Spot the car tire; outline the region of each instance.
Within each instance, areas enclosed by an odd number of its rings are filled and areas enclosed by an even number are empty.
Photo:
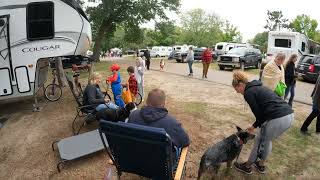
[[[219,66],[220,71],[221,70],[225,70],[225,66]]]
[[[181,59],[182,63],[184,63],[186,62],[186,57],[182,56],[182,61]]]
[[[243,72],[245,70],[245,66],[244,62],[240,62],[240,68]]]

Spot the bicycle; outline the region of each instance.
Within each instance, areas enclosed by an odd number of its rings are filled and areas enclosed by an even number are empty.
[[[105,100],[106,98],[109,99],[111,102],[112,98],[111,100],[111,95],[109,94],[113,94],[111,90],[110,89],[110,85],[111,84],[107,83],[107,87],[104,89],[106,89],[105,94]],[[134,101],[137,106],[141,104],[142,100],[142,97],[140,93],[138,92],[136,96],[135,95],[135,99]],[[119,96],[122,98],[120,94]]]
[[[57,77],[56,69],[52,68],[52,73],[53,79],[52,83],[47,86],[46,87],[44,91],[45,98],[50,101],[52,102],[56,101],[60,99],[62,95],[62,90],[60,86],[61,85],[56,84],[56,75]]]

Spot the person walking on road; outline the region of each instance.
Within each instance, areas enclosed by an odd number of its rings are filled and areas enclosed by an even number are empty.
[[[212,60],[212,53],[210,47],[208,47],[202,54],[203,71],[202,79],[203,78],[207,78],[208,71],[210,64]]]
[[[298,55],[294,54],[292,55],[291,55],[288,61],[285,66],[285,83],[287,87],[285,91],[285,95],[284,98],[285,100],[288,96],[290,91],[290,96],[288,104],[292,107],[292,105],[295,93],[296,78],[297,78],[295,71],[295,63],[297,60],[297,56]]]
[[[307,134],[308,130],[308,127],[314,119],[315,118],[317,117],[316,129],[316,133],[319,134],[320,134],[320,76],[318,76],[318,78],[312,93],[311,95],[313,102],[312,111],[303,124],[300,130],[303,134]]]
[[[188,62],[189,72],[188,76],[192,77],[193,75],[193,71],[192,67],[194,60],[194,54],[192,46],[191,48],[190,46],[186,59],[187,64]]]
[[[261,79],[262,84],[266,87],[273,91],[275,91],[279,83],[285,83],[284,69],[283,64],[285,60],[285,54],[281,53],[278,53],[274,60],[269,62],[264,68]]]
[[[150,52],[147,48],[145,52],[144,50],[144,55],[146,59],[146,65],[148,71],[150,68],[151,60],[150,62],[151,58],[150,56]]]

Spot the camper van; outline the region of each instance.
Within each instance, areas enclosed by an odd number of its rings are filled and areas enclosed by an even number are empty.
[[[299,58],[298,59],[304,54],[318,54],[319,52],[319,43],[313,41],[308,39],[306,35],[296,32],[286,32],[274,31],[270,31],[268,37],[268,45],[266,61],[262,63],[267,63],[273,59],[274,59],[277,54],[281,52],[285,54],[287,59],[293,54],[297,54]]]
[[[220,55],[224,55],[225,54],[230,50],[234,48],[244,47],[247,48],[253,48],[253,46],[247,43],[238,43],[224,42],[220,42],[216,44],[214,48],[215,54],[215,55],[219,57]]]
[[[37,92],[43,85],[47,79],[49,60],[55,57],[76,56],[84,56],[89,48],[91,43],[91,28],[87,17],[79,5],[75,0],[1,0],[0,5],[0,83],[0,101],[17,99],[27,97],[35,96]]]
[[[169,55],[170,54],[169,49],[169,47],[163,46],[156,46],[152,47],[152,48],[150,52],[150,56],[153,57],[164,57]],[[172,52],[172,49],[171,50]]]

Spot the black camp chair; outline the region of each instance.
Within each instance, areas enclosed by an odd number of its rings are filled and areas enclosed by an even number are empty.
[[[122,172],[132,173],[149,178],[163,180],[179,180],[184,173],[186,157],[187,155],[188,147],[182,149],[180,156],[178,160],[178,165],[174,168],[173,158],[174,154],[172,151],[172,143],[171,139],[164,129],[144,126],[128,123],[119,122],[117,123],[109,122],[101,120],[99,130],[102,141],[114,165],[116,166],[118,178],[120,179]],[[104,136],[104,134],[108,144],[107,146]]]
[[[78,94],[75,93],[75,91],[73,83],[69,75],[67,74],[66,76],[69,87],[77,103],[77,105],[76,109],[77,113],[72,123],[72,130],[74,135],[79,133],[82,127],[85,125],[86,121],[82,121],[84,122],[80,125],[79,129],[76,130],[75,124],[78,117],[83,117],[85,120],[86,118],[89,119],[94,118],[95,108],[96,105],[84,105],[83,100],[83,92],[81,92]],[[91,118],[88,118],[89,117]]]

